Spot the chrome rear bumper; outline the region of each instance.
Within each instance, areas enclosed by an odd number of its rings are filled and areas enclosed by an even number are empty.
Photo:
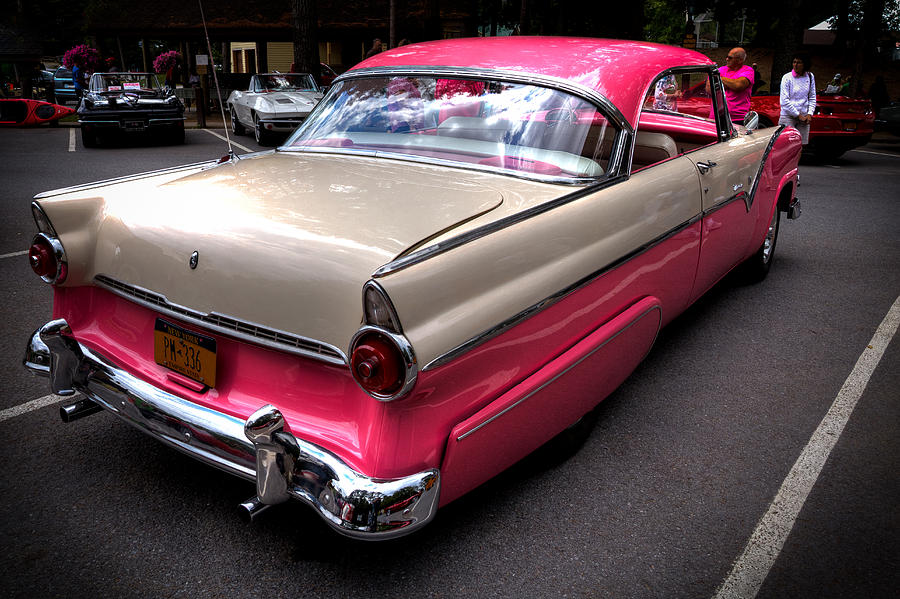
[[[349,536],[372,540],[399,536],[413,531],[433,518],[439,498],[440,476],[436,468],[399,479],[373,479],[353,470],[332,452],[297,438],[291,433],[278,409],[270,405],[262,407],[245,421],[199,405],[164,391],[128,373],[75,340],[65,319],[50,321],[34,333],[26,349],[24,364],[33,373],[49,377],[52,391],[60,396],[82,392],[90,401],[117,415],[146,433],[191,456],[231,473],[256,482],[258,496],[246,503],[257,507],[281,503],[293,497],[313,507],[336,531]],[[87,414],[93,411],[82,402],[77,406],[67,406],[70,419],[73,410]]]

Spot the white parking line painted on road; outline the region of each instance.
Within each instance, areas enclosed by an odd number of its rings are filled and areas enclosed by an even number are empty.
[[[768,510],[758,524],[741,555],[736,561],[731,572],[716,592],[715,599],[753,599],[757,594],[784,545],[797,517],[848,420],[900,323],[900,297],[898,297],[879,326],[870,342],[859,358],[854,368],[844,383],[832,405],[787,476]]]
[[[75,129],[70,127],[69,132],[69,137],[68,152],[76,152],[76,142]]]
[[[4,421],[29,412],[49,406],[67,399],[72,399],[72,397],[63,397],[55,394],[51,394],[46,396],[0,411],[0,422]]]
[[[14,257],[29,254],[28,250],[22,250],[24,251],[20,251],[6,254],[0,255],[0,259],[2,259]]]
[[[231,139],[231,144],[247,152],[253,152],[255,151],[238,143]],[[203,130],[218,138],[224,141],[228,141],[226,137],[219,134],[209,129],[203,129]]]
[[[896,158],[900,158],[900,155],[886,152],[882,152],[867,150],[861,150],[857,149],[855,150],[849,150],[852,152],[862,153],[882,156],[886,156]]]

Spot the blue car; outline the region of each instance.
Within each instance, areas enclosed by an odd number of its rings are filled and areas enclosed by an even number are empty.
[[[68,101],[77,101],[74,85],[72,71],[66,67],[60,66],[55,71],[53,77],[53,90],[55,97],[55,104],[65,105]]]

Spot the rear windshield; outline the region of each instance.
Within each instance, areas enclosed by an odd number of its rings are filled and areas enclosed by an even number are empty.
[[[567,178],[596,178],[605,174],[616,131],[595,105],[583,99],[555,89],[504,81],[401,76],[354,78],[336,84],[308,121],[286,143],[288,149],[313,149],[336,148],[349,152],[354,151],[397,154],[443,162],[447,161],[543,176]]]

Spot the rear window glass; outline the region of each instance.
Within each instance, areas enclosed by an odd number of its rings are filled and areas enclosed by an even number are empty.
[[[519,83],[489,80],[397,76],[355,78],[338,83],[308,121],[287,142],[288,149],[309,149],[339,148],[343,151],[356,151],[392,153],[551,177],[572,178],[593,178],[605,175],[616,131],[596,106],[585,100],[558,90]]]

